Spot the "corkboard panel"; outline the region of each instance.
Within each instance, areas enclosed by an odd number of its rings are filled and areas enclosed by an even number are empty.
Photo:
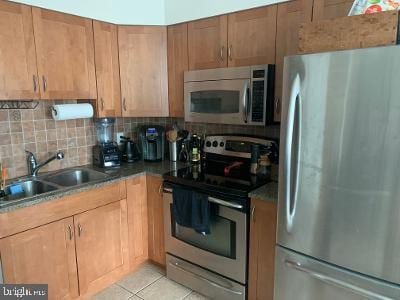
[[[299,50],[300,54],[351,49],[373,47],[378,46],[393,45],[397,43],[398,25],[398,11],[387,11],[368,15],[360,15],[347,17],[343,17],[330,20],[315,21],[301,24],[299,31]]]

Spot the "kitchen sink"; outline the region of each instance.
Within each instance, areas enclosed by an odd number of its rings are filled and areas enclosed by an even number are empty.
[[[52,191],[59,189],[55,186],[45,183],[41,181],[33,180],[27,180],[25,181],[20,181],[16,182],[11,185],[7,186],[4,191],[6,196],[0,197],[0,201],[12,201],[34,196]],[[22,191],[11,194],[12,186],[16,186],[21,184]]]
[[[94,170],[86,169],[74,169],[72,170],[68,170],[57,173],[53,175],[50,175],[44,178],[44,180],[50,183],[56,184],[63,187],[68,187],[75,186],[91,182],[94,182],[106,179],[110,177],[109,175]]]

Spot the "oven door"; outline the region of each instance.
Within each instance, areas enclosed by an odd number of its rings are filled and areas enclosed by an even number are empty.
[[[184,82],[185,104],[185,121],[190,122],[212,123],[229,124],[246,124],[248,120],[250,103],[249,102],[249,93],[250,79],[238,79],[236,80],[222,80],[191,82]]]
[[[166,252],[209,270],[213,271],[243,284],[246,284],[247,272],[246,264],[247,258],[247,218],[245,213],[237,210],[217,203],[210,201],[210,234],[204,235],[192,229],[178,225],[174,220],[172,209],[172,194],[164,191],[164,216],[165,244]]]

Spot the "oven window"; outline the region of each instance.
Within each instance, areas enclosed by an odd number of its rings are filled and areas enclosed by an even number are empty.
[[[172,212],[172,204],[170,208],[171,216],[171,232],[174,237],[180,240],[196,247],[215,254],[233,259],[236,259],[236,223],[231,220],[225,218],[218,215],[218,205],[211,204],[210,209],[210,234],[204,235],[195,231],[194,229],[178,225],[174,220]]]
[[[240,91],[220,90],[209,90],[207,91],[201,91],[191,92],[190,101],[190,111],[196,113],[211,113],[226,114],[239,113],[240,109]]]

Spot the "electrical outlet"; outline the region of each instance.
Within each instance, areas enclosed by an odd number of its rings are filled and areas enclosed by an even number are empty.
[[[121,136],[124,136],[124,132],[117,132],[117,136],[116,141],[117,139],[117,144],[121,144]]]

